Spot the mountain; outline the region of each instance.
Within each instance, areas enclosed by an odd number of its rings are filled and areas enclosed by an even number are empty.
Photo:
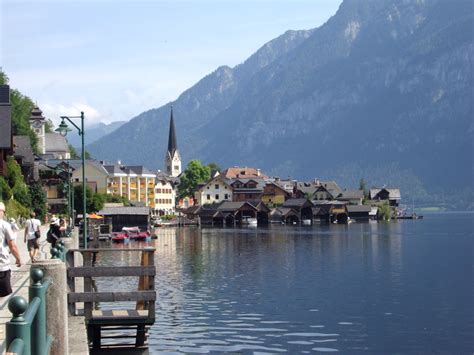
[[[311,178],[315,177],[336,179],[343,185],[354,186],[362,176],[371,184],[399,185],[404,192],[426,200],[436,192],[448,196],[470,196],[472,202],[474,160],[473,141],[474,129],[472,105],[473,97],[473,2],[469,0],[345,0],[335,15],[322,26],[310,31],[290,31],[266,44],[242,64],[234,68],[222,67],[204,78],[173,102],[179,149],[184,160],[197,158],[207,162],[214,161],[223,166],[243,165],[258,166],[268,173],[284,177]],[[156,168],[162,167],[166,145],[169,104],[141,114],[114,132],[98,140],[89,147],[95,157],[143,164]]]
[[[118,121],[107,124],[101,122],[90,125],[85,127],[86,134],[85,137],[85,141],[86,145],[94,142],[100,138],[107,135],[111,133],[117,129],[121,126],[127,122],[125,121]],[[81,146],[81,137],[78,135],[74,135],[72,134],[67,136],[68,143],[75,147],[79,149]]]

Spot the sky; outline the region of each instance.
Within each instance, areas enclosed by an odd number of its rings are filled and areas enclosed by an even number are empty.
[[[128,120],[147,110],[158,107],[177,98],[182,92],[222,65],[234,66],[241,63],[267,42],[289,30],[309,29],[320,26],[337,11],[342,0],[237,0],[144,0],[140,1],[84,0],[54,0],[44,1],[0,0],[0,66],[10,79],[10,84],[37,103],[47,117],[57,123],[60,115],[76,115],[83,110],[88,124]]]

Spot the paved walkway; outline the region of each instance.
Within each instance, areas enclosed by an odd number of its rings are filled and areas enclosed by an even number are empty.
[[[16,267],[14,257],[11,256],[12,273],[11,278],[11,283],[13,292],[11,295],[4,297],[0,297],[0,352],[2,355],[5,351],[5,325],[11,318],[11,314],[8,308],[8,302],[11,296],[21,296],[28,300],[29,273],[31,265],[30,258],[27,250],[27,246],[24,242],[24,231],[23,229],[17,232],[17,245],[20,253],[22,265],[20,268]],[[49,259],[50,257],[49,253],[50,245],[46,240],[46,233],[48,229],[47,224],[41,227],[42,236],[40,242],[40,259]]]

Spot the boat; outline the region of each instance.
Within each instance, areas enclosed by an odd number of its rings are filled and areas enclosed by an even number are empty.
[[[242,224],[248,226],[257,226],[257,219],[255,218],[247,217],[243,217],[242,220]]]
[[[423,219],[423,215],[418,215],[415,213],[411,214],[413,215],[402,215],[397,217],[397,219],[410,219],[414,220]]]
[[[312,223],[311,219],[302,219],[302,224],[308,226],[306,225],[311,225]]]
[[[111,238],[112,242],[119,243],[125,243],[129,242],[130,239],[126,233],[120,232],[113,232]]]
[[[151,233],[148,231],[140,231],[139,227],[122,227],[122,232],[126,234],[129,238],[130,240],[143,241],[147,241],[151,240]]]

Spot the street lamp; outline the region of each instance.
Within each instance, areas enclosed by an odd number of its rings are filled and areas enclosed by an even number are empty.
[[[69,161],[64,160],[54,168],[60,172],[65,174],[66,189],[67,188],[64,192],[68,194],[68,235],[70,231],[70,224],[74,225],[74,196],[72,183],[71,178],[74,170],[70,165]]]
[[[84,248],[87,249],[87,223],[86,198],[86,194],[85,159],[85,150],[84,137],[85,133],[84,130],[84,112],[82,111],[80,116],[61,116],[61,122],[59,126],[55,131],[60,133],[64,138],[70,130],[71,131],[68,125],[65,121],[67,121],[73,125],[77,129],[82,141],[82,176],[83,198],[83,228]],[[81,118],[81,127],[78,127],[71,119],[74,118]]]

